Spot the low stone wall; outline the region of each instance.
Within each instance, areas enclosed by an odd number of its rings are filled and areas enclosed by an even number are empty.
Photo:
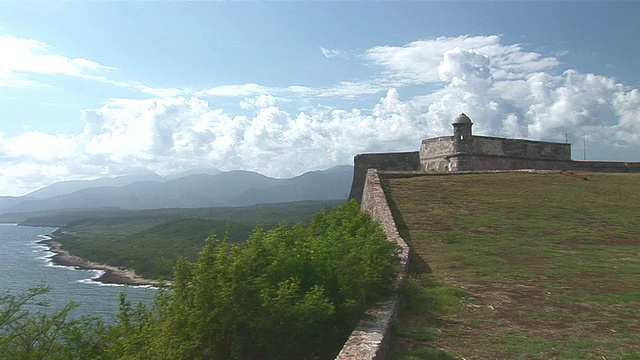
[[[361,199],[363,195],[364,185],[368,169],[374,168],[381,171],[417,171],[420,167],[420,163],[419,152],[414,152],[385,153],[363,154],[359,154],[354,157],[354,175],[349,198],[361,203]]]
[[[391,324],[396,317],[400,306],[398,294],[394,293],[390,298],[377,304],[367,311],[367,315],[360,322],[347,341],[336,359],[341,360],[380,360],[386,358],[389,344]],[[399,234],[390,209],[376,169],[369,169],[364,180],[361,205],[362,209],[368,211],[374,219],[379,221],[389,241],[395,241],[400,247],[400,272],[395,285],[397,290],[409,266],[409,247]]]

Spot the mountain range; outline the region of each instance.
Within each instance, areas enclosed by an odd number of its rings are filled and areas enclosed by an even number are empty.
[[[348,197],[353,174],[353,167],[345,165],[331,168],[327,170],[308,172],[296,177],[287,179],[278,179],[265,176],[255,172],[245,171],[232,171],[224,172],[214,169],[201,169],[167,177],[163,177],[153,173],[149,173],[111,178],[103,178],[87,181],[70,181],[60,182],[19,197],[0,197],[0,213],[32,212],[65,209],[83,209],[116,208],[134,210],[161,208],[182,208],[242,206],[264,203],[274,203],[307,200],[323,200],[344,199]]]

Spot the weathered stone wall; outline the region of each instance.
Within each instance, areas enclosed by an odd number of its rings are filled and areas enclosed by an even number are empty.
[[[367,316],[360,322],[347,341],[336,359],[341,360],[380,360],[386,358],[390,339],[391,322],[396,318],[400,306],[398,294],[394,293],[390,298],[377,304],[367,311]],[[409,254],[409,247],[399,234],[386,198],[377,169],[369,169],[365,175],[361,205],[362,208],[370,213],[374,219],[380,221],[388,240],[397,242],[401,249],[400,260],[401,258],[400,271],[396,284],[396,289],[402,280],[408,268]]]
[[[514,139],[501,138],[478,136],[473,136],[472,149],[471,153],[474,155],[493,156],[521,159],[538,160],[544,160],[567,161],[571,160],[571,144]]]
[[[480,155],[461,155],[456,157],[451,157],[451,167],[460,171],[472,171],[495,170],[518,170],[525,169],[548,170],[565,170],[570,168],[570,161],[546,159],[536,159],[514,158],[498,156]]]
[[[422,140],[419,152],[420,162],[420,170],[427,171],[444,172],[451,171],[449,157],[450,155],[455,153],[454,136],[449,136]]]
[[[426,139],[421,142],[420,150],[420,159],[425,159],[441,157],[449,155],[455,153],[454,140],[454,136],[444,136],[446,137],[441,137]]]
[[[359,154],[354,157],[354,175],[349,198],[361,202],[367,169],[374,168],[379,170],[404,171],[417,171],[420,167],[419,152],[414,152],[385,153],[363,154]]]
[[[568,163],[571,158],[571,145],[567,144],[504,138],[473,136],[465,147],[466,151],[460,152],[456,150],[456,142],[454,137],[442,137],[422,140],[420,151],[420,167],[422,171],[433,171],[437,172],[458,171],[494,170],[539,169],[551,169],[555,170],[568,169]]]

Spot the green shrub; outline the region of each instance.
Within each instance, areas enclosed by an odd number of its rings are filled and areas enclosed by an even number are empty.
[[[122,338],[131,343],[120,348],[124,355],[135,358],[272,359],[330,358],[335,356],[368,305],[386,295],[397,273],[397,246],[387,241],[379,225],[353,201],[342,205],[330,212],[319,212],[308,226],[297,225],[290,227],[284,225],[269,231],[256,230],[244,244],[235,244],[209,237],[196,263],[180,260],[174,272],[175,283],[173,289],[160,295],[153,308],[140,317],[133,316],[130,307],[125,307],[120,326],[132,330]]]

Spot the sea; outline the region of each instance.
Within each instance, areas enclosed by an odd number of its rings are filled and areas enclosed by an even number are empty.
[[[72,311],[72,316],[92,315],[102,318],[105,322],[110,323],[114,321],[119,309],[119,295],[124,292],[128,300],[135,304],[141,301],[150,304],[157,289],[149,286],[131,286],[103,284],[93,280],[101,275],[101,271],[93,270],[79,270],[72,267],[55,265],[49,260],[53,253],[49,251],[47,246],[39,243],[55,230],[55,228],[18,226],[14,224],[0,224],[0,296],[7,293],[18,294],[29,288],[41,286],[49,286],[50,292],[39,299],[49,301],[49,307],[42,308],[42,312],[51,312],[61,308],[72,301],[80,305]]]

